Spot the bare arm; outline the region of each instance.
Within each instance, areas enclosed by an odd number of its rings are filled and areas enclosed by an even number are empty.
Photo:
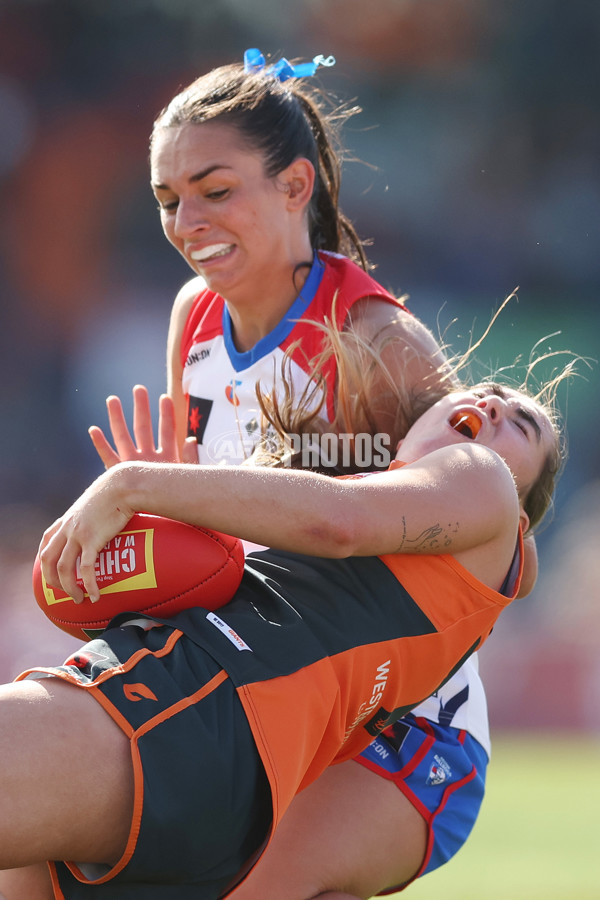
[[[483,446],[462,444],[437,450],[412,465],[360,479],[338,480],[304,471],[134,463],[121,463],[102,475],[45,534],[42,543],[42,566],[47,583],[62,587],[77,598],[83,596],[75,581],[75,562],[80,555],[82,578],[91,597],[99,596],[94,574],[95,560],[103,545],[124,527],[135,511],[144,511],[223,531],[253,542],[286,550],[334,558],[391,553],[466,554],[484,545],[495,548],[489,573],[487,556],[483,569],[475,568],[477,577],[505,572],[514,547],[519,506],[511,474],[500,458]]]
[[[186,419],[187,413],[186,402],[182,387],[183,367],[181,361],[181,343],[184,327],[194,299],[205,286],[204,279],[197,277],[186,283],[179,292],[174,302],[170,322],[167,343],[167,394],[172,398],[175,410],[175,416],[177,427],[177,439],[179,447],[182,447],[186,437],[187,427]]]

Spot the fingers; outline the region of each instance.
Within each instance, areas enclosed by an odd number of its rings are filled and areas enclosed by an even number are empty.
[[[145,386],[137,385],[133,389],[133,404],[134,408],[133,417],[133,428],[138,454],[146,458],[151,458],[156,452],[153,432],[151,412],[148,392]]]
[[[106,402],[110,428],[116,452],[112,447],[102,430],[96,426],[92,426],[88,431],[95,448],[107,469],[119,462],[134,461],[180,462],[175,409],[172,399],[166,395],[162,395],[159,402],[159,419],[158,428],[159,446],[155,446],[152,418],[148,391],[145,386],[137,385],[133,389],[133,438],[128,427],[120,398],[113,395],[107,398]]]
[[[101,429],[96,426],[92,426],[88,429],[88,433],[99,456],[106,469],[110,468],[121,461],[119,456],[112,447]]]
[[[43,535],[38,548],[38,554],[42,552],[48,544],[50,540],[58,530],[62,523],[62,517],[56,521],[44,531]]]
[[[82,602],[84,598],[84,591],[78,583],[77,578],[77,564],[82,555],[82,548],[78,541],[71,538],[65,544],[56,565],[57,572],[61,588],[78,603]],[[88,573],[88,584],[83,585],[90,595],[92,601],[100,595],[95,580],[95,574],[91,580]]]
[[[198,446],[196,438],[192,436],[187,438],[183,446],[181,457],[181,462],[188,464],[198,464]]]
[[[73,541],[69,542],[62,530],[64,521],[60,519],[44,532],[40,546],[39,554],[42,574],[46,582],[50,587],[64,591],[73,598],[76,603],[81,603],[84,598],[84,593],[77,581],[76,572],[78,557],[82,549]]]
[[[79,557],[79,571],[80,577],[92,603],[97,602],[100,598],[100,590],[97,583],[96,576],[96,562],[99,551],[87,549],[81,549]],[[67,557],[64,561],[66,570],[69,574],[69,581],[74,570],[72,558]],[[69,589],[69,595],[76,599],[74,596]],[[77,556],[74,563],[77,564]],[[76,588],[78,587],[75,581]]]
[[[178,447],[175,408],[171,397],[163,393],[159,400],[159,429],[158,433],[160,449],[163,458],[167,461],[171,461],[175,462],[179,461],[179,452]]]
[[[112,395],[106,399],[106,405],[111,432],[118,456],[119,460],[123,461],[136,459],[139,455],[135,444],[131,436],[125,417],[121,401],[119,397]]]

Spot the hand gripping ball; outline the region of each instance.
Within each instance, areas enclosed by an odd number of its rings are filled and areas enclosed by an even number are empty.
[[[87,596],[80,605],[64,592],[48,586],[41,572],[39,556],[35,560],[33,571],[33,589],[37,603],[48,618],[65,632],[86,641],[101,633],[113,617],[122,612],[143,613],[165,618],[194,606],[215,610],[227,603],[233,596],[241,581],[244,563],[243,543],[238,539],[215,531],[144,513],[136,513],[125,529],[113,538],[99,553],[96,563],[96,575],[101,598],[93,605]]]

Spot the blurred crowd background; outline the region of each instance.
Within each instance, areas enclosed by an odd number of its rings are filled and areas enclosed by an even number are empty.
[[[357,102],[364,111],[347,125],[343,205],[370,246],[376,277],[396,293],[409,293],[411,309],[459,349],[480,335],[505,296],[520,288],[477,355],[483,368],[508,365],[542,339],[542,352],[568,349],[591,360],[600,359],[600,3],[548,0],[247,0],[0,0],[0,297],[1,435],[0,478],[0,678],[5,681],[30,664],[59,661],[75,643],[49,625],[33,604],[30,589],[31,564],[41,533],[101,470],[86,433],[90,424],[106,425],[104,398],[114,392],[128,399],[134,382],[147,383],[155,404],[165,384],[165,339],[172,298],[190,273],[163,236],[148,180],[148,137],[154,117],[178,89],[212,66],[241,59],[247,46],[292,59],[334,54],[337,66],[319,73],[319,81],[345,102]],[[570,459],[558,491],[553,523],[539,536],[540,578],[533,595],[506,612],[481,657],[494,727],[600,732],[600,552],[599,369],[592,362],[560,397],[569,430]]]

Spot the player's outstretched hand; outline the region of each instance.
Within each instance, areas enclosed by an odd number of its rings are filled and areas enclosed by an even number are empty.
[[[171,398],[166,395],[160,397],[159,408],[158,447],[155,444],[148,392],[145,386],[137,385],[133,389],[133,438],[128,427],[120,398],[116,396],[109,396],[106,401],[109,422],[114,448],[99,426],[90,427],[89,434],[93,444],[107,470],[122,461],[142,461],[175,463],[195,460],[189,458],[189,450],[184,455],[187,459],[181,457],[177,443],[175,412]]]

